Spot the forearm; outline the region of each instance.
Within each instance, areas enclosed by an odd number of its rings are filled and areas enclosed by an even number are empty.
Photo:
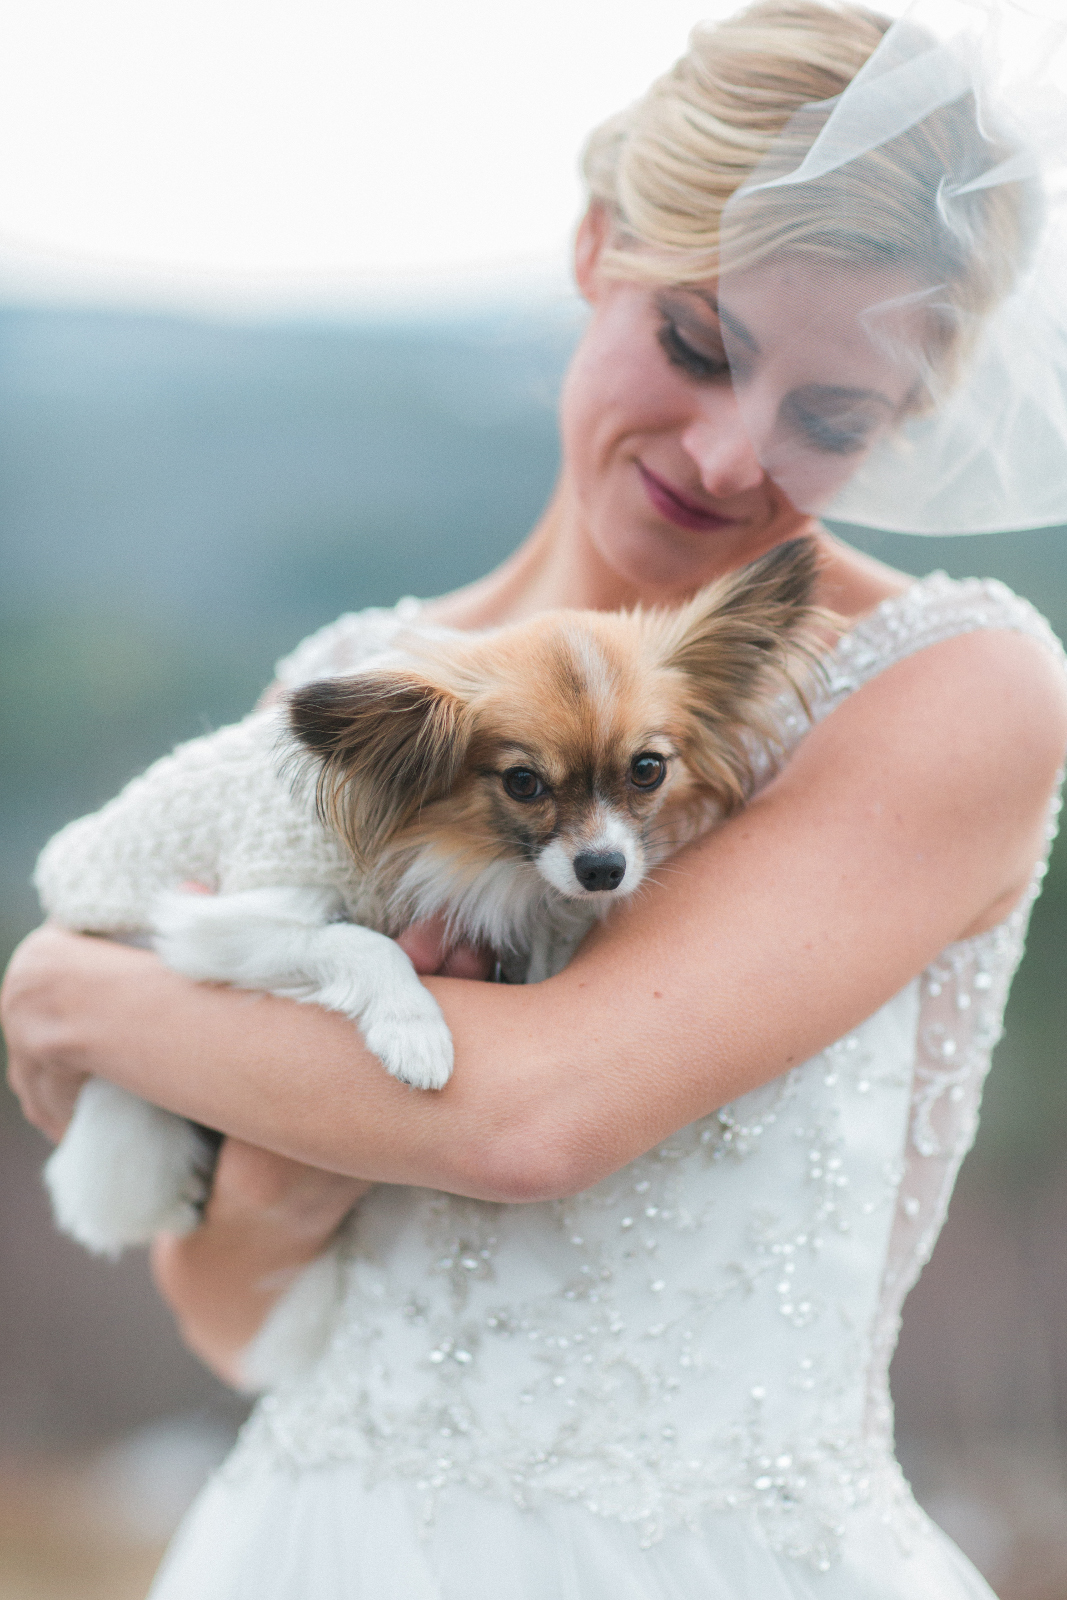
[[[437,1187],[482,1198],[512,1198],[509,1152],[517,1141],[537,1137],[533,1105],[550,1092],[550,1053],[530,1052],[531,1023],[525,990],[449,979],[430,980],[446,1011],[463,1067],[441,1093],[412,1090],[393,1080],[364,1046],[356,1025],[340,1015],[259,994],[190,982],[167,969],[149,952],[44,929],[27,945],[27,960],[38,940],[43,961],[62,972],[51,997],[47,1052],[74,1090],[86,1075],[101,1075],[143,1097],[246,1142],[332,1172],[368,1180]],[[47,1131],[60,1136],[70,1107],[55,1105]],[[499,1161],[506,1194],[497,1185],[494,1164]]]
[[[10,965],[2,998],[13,1082],[28,1116],[53,1139],[62,1136],[81,1085],[90,1074],[106,1078],[149,1100],[242,1140],[327,1170],[376,1181],[433,1187],[484,1199],[529,1200],[560,1194],[592,1180],[590,1160],[616,1165],[616,1117],[623,1116],[624,1160],[657,1138],[664,1112],[648,1094],[656,1043],[650,1025],[632,1031],[642,1042],[635,1060],[624,1062],[613,1045],[612,1022],[621,1008],[611,993],[611,973],[600,974],[591,993],[583,976],[525,988],[455,980],[431,980],[455,1039],[457,1069],[443,1092],[408,1090],[388,1076],[347,1019],[307,1005],[191,982],[169,971],[149,953],[47,927],[25,940]],[[650,1117],[635,1117],[625,1103],[634,1093]],[[663,1017],[661,1051],[670,1044],[671,1024]],[[640,1008],[644,993],[632,992],[629,1003]],[[575,1002],[583,1025],[574,1027]]]
[[[913,940],[880,943],[877,962],[836,995],[823,975],[849,961],[861,931],[846,921],[801,946],[779,915],[778,895],[827,896],[824,872],[806,882],[803,855],[793,858],[792,883],[753,884],[746,861],[748,820],[716,840],[714,886],[691,855],[671,869],[669,917],[660,913],[666,887],[606,925],[560,977],[526,988],[431,979],[455,1040],[457,1069],[444,1091],[411,1091],[386,1075],[346,1018],[292,1002],[193,983],[167,970],[149,953],[71,937],[55,1030],[55,1052],[69,1070],[101,1075],[180,1114],[311,1165],[369,1180],[431,1187],[484,1199],[514,1201],[549,1199],[588,1186],[682,1126],[811,1055],[873,1011],[911,976]],[[747,890],[761,938],[744,946],[715,926],[715,889],[726,900]],[[939,948],[937,927],[927,936],[930,956]]]
[[[176,1317],[185,1342],[222,1380],[240,1386],[243,1381],[241,1358],[267,1316],[304,1267],[325,1249],[342,1219],[370,1186],[357,1181],[320,1173],[231,1140],[223,1145],[212,1194],[201,1227],[185,1237],[158,1236],[151,1249],[153,1273],[159,1290]]]
[[[661,868],[659,880],[613,912],[559,977],[528,987],[430,979],[455,1041],[456,1072],[442,1092],[411,1091],[387,1076],[347,1019],[290,1002],[191,984],[145,953],[45,930],[11,964],[6,1007],[16,1087],[35,1122],[58,1134],[80,1073],[97,1073],[173,1111],[309,1164],[353,1176],[508,1201],[554,1198],[588,1186],[680,1128],[813,1055],[873,1013],[952,941],[992,925],[1024,890],[1044,843],[1048,795],[1063,752],[1067,705],[1058,669],[1031,641],[947,641],[903,663],[854,696],[807,739],[784,772],[747,810]],[[52,1105],[50,1085],[36,1099],[29,1081],[52,1066],[67,1085],[67,1105]],[[991,767],[989,749],[1012,754]]]

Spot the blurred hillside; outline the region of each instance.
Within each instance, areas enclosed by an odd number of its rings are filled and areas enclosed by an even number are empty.
[[[431,594],[483,572],[514,545],[539,511],[556,465],[553,410],[556,379],[574,332],[574,314],[564,307],[529,328],[503,319],[459,326],[261,329],[112,314],[0,311],[0,669],[5,688],[0,709],[0,875],[5,917],[21,926],[33,912],[23,886],[33,853],[56,822],[102,801],[124,779],[173,742],[243,712],[269,678],[274,658],[317,624],[347,608],[391,602],[408,589]]]
[[[134,315],[0,308],[0,958],[37,919],[28,879],[38,848],[62,821],[96,806],[172,743],[242,714],[270,678],[274,658],[339,611],[447,589],[480,573],[511,550],[541,509],[556,472],[555,390],[580,319],[563,304],[534,314],[405,325],[249,327]],[[1064,1522],[1067,1490],[1058,1477],[1067,1430],[1067,1204],[1064,950],[1067,946],[1067,865],[1054,864],[998,1054],[981,1133],[941,1248],[909,1307],[895,1379],[903,1443],[920,1487],[950,1528],[1016,1600],[1064,1600],[1067,1556],[1048,1529]],[[0,1097],[0,1452],[105,1439],[195,1414],[225,1431],[241,1410],[181,1352],[135,1258],[116,1267],[90,1261],[51,1233],[36,1175],[44,1147]],[[993,574],[1028,596],[1067,634],[1067,537],[1062,529],[1020,535],[940,541],[856,533],[855,542],[906,570]],[[1051,1588],[1015,1576],[1019,1549],[1036,1541]]]

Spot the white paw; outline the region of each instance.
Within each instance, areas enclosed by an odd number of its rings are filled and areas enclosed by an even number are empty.
[[[358,925],[337,923],[308,934],[300,943],[304,982],[299,990],[295,984],[287,991],[301,1000],[335,1010],[357,1022],[369,1049],[377,1055],[391,1075],[415,1087],[439,1089],[449,1080],[453,1064],[452,1038],[435,1000],[420,982],[409,959],[393,941],[373,930]]]
[[[454,1055],[452,1037],[438,1006],[430,995],[420,987],[419,995],[398,997],[391,1002],[374,1003],[364,1009],[359,1023],[367,1046],[382,1062],[388,1072],[400,1081],[421,1089],[441,1089],[448,1081],[453,1071]]]
[[[58,1227],[95,1253],[117,1255],[125,1246],[144,1243],[161,1231],[187,1233],[199,1224],[201,1206],[211,1183],[204,1142],[192,1124],[95,1078],[83,1087],[69,1129],[46,1165],[44,1174]]]

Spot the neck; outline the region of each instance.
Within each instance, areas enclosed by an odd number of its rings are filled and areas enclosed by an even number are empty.
[[[642,604],[679,605],[688,595],[653,591],[630,583],[602,559],[589,535],[576,497],[564,474],[541,518],[518,550],[485,578],[431,603],[427,617],[443,626],[469,631],[504,625],[557,609],[619,610]],[[812,519],[802,518],[795,526],[782,529],[779,537],[794,537],[801,533],[815,535],[823,555],[816,601],[852,621],[885,597],[906,587],[908,579],[842,545]],[[775,539],[741,556],[737,566],[761,554]]]
[[[647,597],[601,560],[587,535],[580,510],[565,478],[560,479],[541,518],[516,552],[484,578],[432,604],[433,620],[463,629],[503,625],[559,608],[613,610],[631,607]]]

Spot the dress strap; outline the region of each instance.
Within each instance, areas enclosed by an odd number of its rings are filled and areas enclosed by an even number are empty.
[[[813,717],[819,721],[848,695],[888,667],[927,646],[961,634],[991,627],[1028,633],[1051,649],[1067,670],[1067,658],[1052,628],[1033,606],[995,579],[952,580],[940,570],[915,583],[900,595],[889,598],[843,636],[823,660],[824,673],[811,698]],[[389,608],[372,608],[345,614],[308,637],[276,665],[277,679],[290,690],[317,678],[353,672],[365,660],[389,648],[397,631],[417,619],[422,603],[408,596]],[[790,734],[799,737],[807,718],[788,717]]]
[[[886,600],[842,637],[824,660],[824,678],[812,698],[813,718],[819,721],[851,693],[889,667],[928,646],[967,633],[985,629],[1003,629],[1025,633],[1050,649],[1067,671],[1067,660],[1061,643],[1044,617],[1026,600],[1018,596],[996,579],[953,580],[940,570],[919,581],[900,594]]]

